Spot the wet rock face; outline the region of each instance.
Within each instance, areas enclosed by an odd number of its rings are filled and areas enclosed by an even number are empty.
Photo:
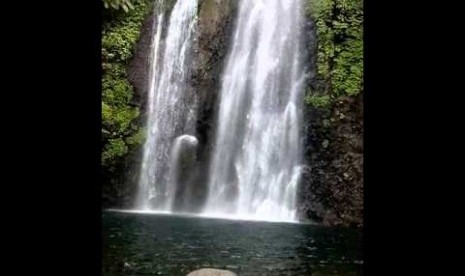
[[[102,186],[102,208],[120,208],[125,209],[132,208],[134,205],[135,196],[137,192],[137,184],[139,173],[138,169],[140,161],[142,155],[141,148],[130,152],[124,161],[115,165],[114,170],[107,172],[102,172],[101,180]]]
[[[299,194],[299,212],[301,216],[328,225],[359,226],[363,225],[363,99],[361,94],[356,98],[342,97],[328,110],[310,110],[306,124],[307,130],[305,154],[306,164],[303,174]]]
[[[192,63],[190,67],[191,72],[186,93],[196,93],[199,102],[198,104],[196,128],[196,136],[199,142],[196,167],[190,185],[191,203],[188,208],[192,211],[196,212],[201,210],[208,194],[208,173],[210,153],[213,147],[217,108],[217,97],[221,87],[221,75],[228,51],[230,38],[233,32],[233,27],[237,2],[234,0],[201,0],[199,3],[197,29],[196,38],[194,42]]]
[[[134,89],[133,104],[143,108],[145,108],[147,99],[149,78],[149,65],[150,51],[153,29],[156,24],[156,17],[152,11],[143,23],[138,43],[137,43],[135,51],[129,67],[127,68],[128,78]]]
[[[196,138],[192,136],[188,139],[180,139],[178,144],[176,147],[176,141],[173,150],[171,158],[173,162],[171,165],[171,173],[170,177],[172,182],[170,185],[176,186],[175,195],[173,205],[173,210],[188,212],[192,210],[192,204],[195,200],[194,195],[195,185],[194,180],[197,157],[197,149],[198,143]]]
[[[213,140],[214,130],[214,126],[216,122],[216,103],[221,84],[220,80],[228,49],[230,38],[233,32],[233,27],[237,2],[234,0],[203,0],[199,2],[199,11],[197,40],[194,47],[194,59],[192,65],[192,73],[190,85],[191,89],[191,93],[197,93],[200,101],[197,119],[197,133],[200,144],[201,159],[206,159]]]

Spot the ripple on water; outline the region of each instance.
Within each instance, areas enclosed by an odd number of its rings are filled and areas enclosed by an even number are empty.
[[[336,229],[307,225],[295,225],[291,227],[281,224],[246,222],[238,224],[233,221],[214,220],[164,216],[142,216],[134,214],[106,213],[103,219],[103,275],[121,275],[121,271],[126,271],[124,275],[152,275],[156,272],[160,275],[186,275],[189,271],[209,267],[233,270],[242,276],[253,275],[330,275],[346,276],[361,275],[362,258],[361,251],[361,233],[352,229]],[[125,261],[130,267],[124,267]]]

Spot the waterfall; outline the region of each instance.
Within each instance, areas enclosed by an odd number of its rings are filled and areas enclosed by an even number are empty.
[[[200,167],[197,161],[197,151],[202,148],[196,137],[196,117],[198,105],[197,93],[188,92],[189,69],[192,62],[193,46],[196,30],[198,1],[177,0],[169,15],[161,10],[155,13],[155,23],[151,49],[149,87],[147,110],[147,129],[139,180],[139,189],[136,201],[136,210],[169,212],[188,211],[203,205],[202,216],[214,216],[263,220],[296,221],[296,194],[301,173],[302,153],[302,137],[301,130],[304,74],[302,66],[301,35],[303,19],[303,5],[300,0],[239,0],[236,24],[222,76],[218,100],[217,121],[209,165]],[[199,193],[205,192],[197,189],[192,176],[198,173],[208,173],[208,193],[199,204]],[[158,0],[160,6],[164,0]]]
[[[283,220],[292,221],[296,219],[296,193],[300,175],[302,149],[300,128],[302,117],[302,87],[304,76],[301,61],[301,47],[300,43],[302,14],[303,7],[300,0],[240,0],[238,16],[228,59],[223,74],[220,95],[218,120],[213,155],[211,161],[209,176],[209,195],[204,211],[206,215],[229,217],[239,217],[263,220]]]
[[[173,193],[169,178],[170,171],[169,164],[174,164],[170,160],[172,144],[176,137],[185,134],[195,135],[195,118],[197,102],[195,95],[189,95],[186,91],[186,81],[188,77],[188,72],[192,42],[195,32],[198,5],[196,0],[181,0],[176,2],[171,12],[164,40],[163,37],[166,14],[161,11],[156,11],[156,24],[152,41],[149,84],[149,91],[147,109],[148,113],[146,139],[144,146],[139,182],[139,189],[136,201],[136,209],[148,210],[171,211],[173,199]],[[155,7],[163,6],[163,1],[159,0]]]

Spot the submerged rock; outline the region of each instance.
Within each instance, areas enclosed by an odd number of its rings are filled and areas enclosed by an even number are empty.
[[[200,269],[189,273],[187,276],[237,276],[237,274],[227,270],[213,269],[207,268],[203,268],[205,269]]]

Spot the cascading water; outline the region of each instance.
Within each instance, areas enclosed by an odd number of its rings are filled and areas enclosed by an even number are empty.
[[[239,10],[238,19],[227,63],[223,74],[215,145],[210,168],[208,201],[204,210],[205,215],[246,218],[264,220],[277,220],[292,221],[296,219],[296,209],[295,205],[297,186],[300,175],[301,154],[302,150],[300,129],[302,113],[302,86],[304,75],[300,61],[301,55],[300,42],[302,13],[302,4],[300,0],[241,0]]]
[[[174,208],[179,205],[179,200],[184,201],[181,205],[190,199],[189,189],[185,187],[189,182],[189,177],[191,174],[195,164],[197,156],[197,151],[198,141],[196,137],[189,135],[183,135],[175,139],[173,143],[170,160],[170,166],[167,198],[168,196],[168,206]]]
[[[162,37],[165,14],[161,12],[157,12],[156,25],[152,42],[148,107],[147,138],[145,143],[139,181],[139,190],[135,208],[143,210],[171,211],[173,199],[173,193],[169,186],[170,154],[173,142],[177,136],[184,134],[195,135],[195,119],[197,100],[194,95],[187,95],[186,90],[186,84],[191,47],[195,30],[198,4],[196,0],[178,0],[172,9],[164,43]],[[156,6],[162,6],[164,1],[159,1]]]

